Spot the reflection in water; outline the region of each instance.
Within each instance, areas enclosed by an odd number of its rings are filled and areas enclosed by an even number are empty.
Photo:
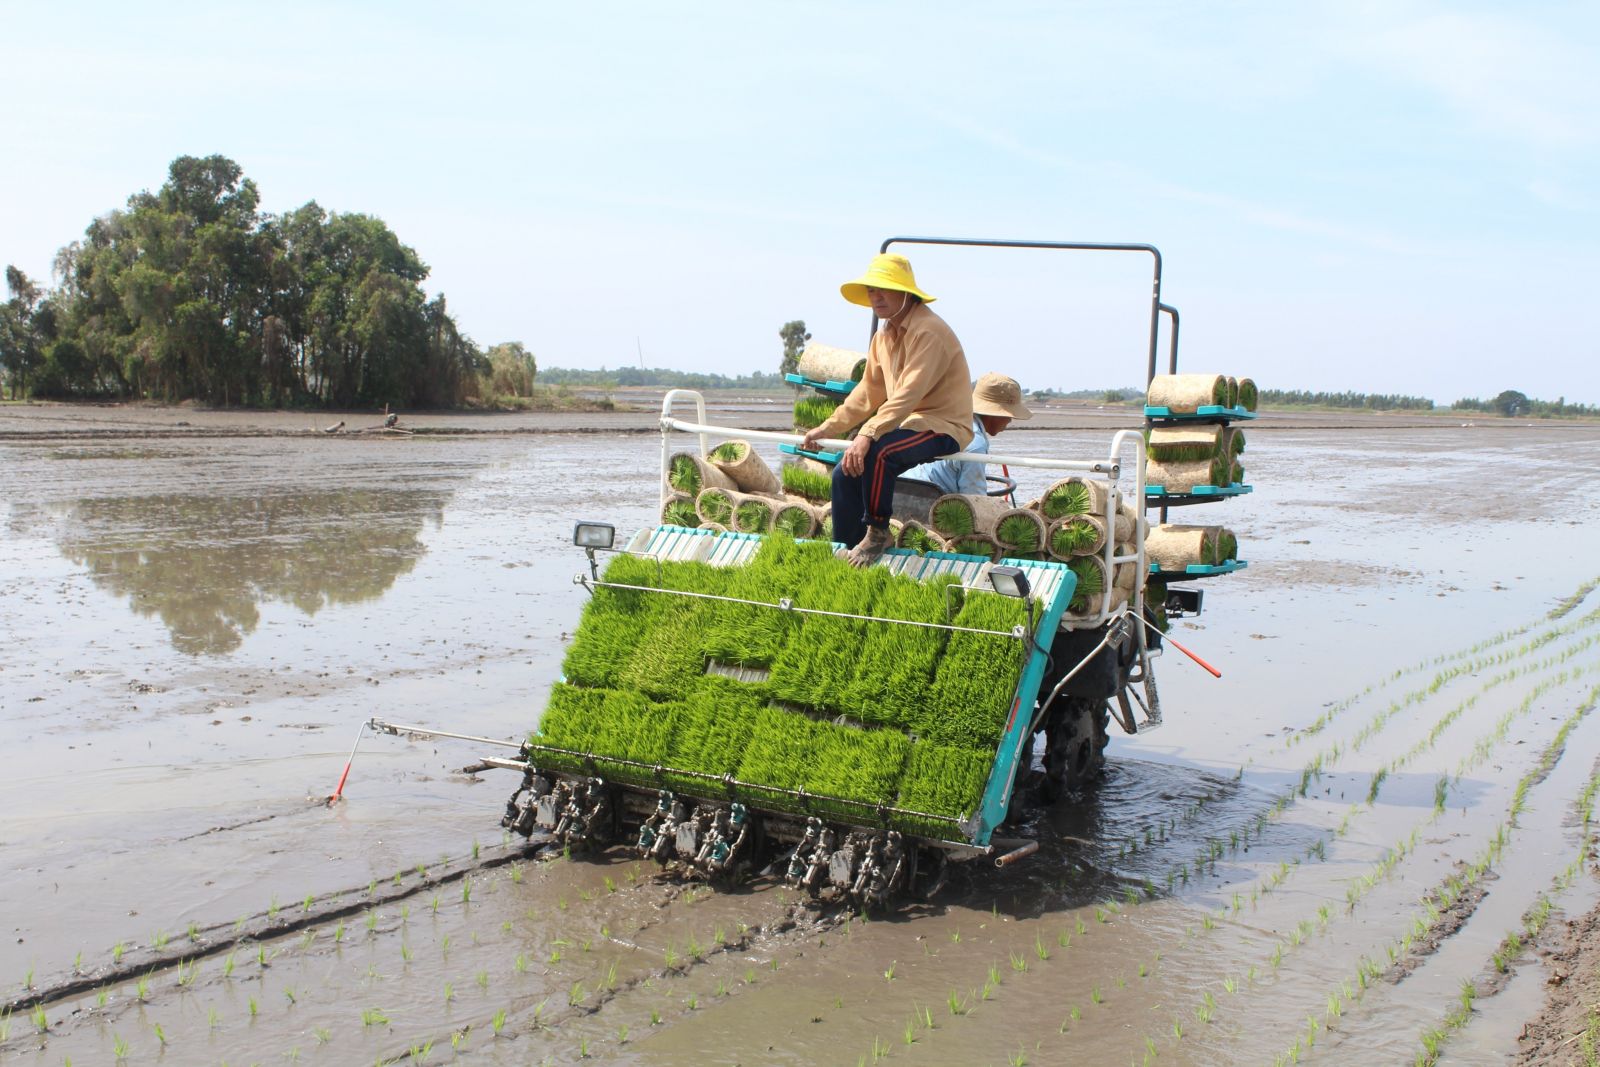
[[[82,500],[70,508],[60,549],[65,558],[85,567],[96,584],[116,596],[126,596],[139,614],[160,616],[179,651],[192,655],[229,653],[259,624],[258,604],[271,598],[289,603],[310,616],[326,605],[352,603],[380,597],[426,553],[419,536],[425,521],[438,528],[449,492],[386,488],[269,495],[258,498],[179,495]]]

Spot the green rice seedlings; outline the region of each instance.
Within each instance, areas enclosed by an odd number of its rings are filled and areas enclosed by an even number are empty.
[[[1259,393],[1257,385],[1251,378],[1238,378],[1237,383],[1237,404],[1247,411],[1256,412],[1259,400]]]
[[[948,545],[944,538],[914,519],[903,523],[896,537],[896,546],[921,555],[931,552],[948,552]]]
[[[769,681],[774,699],[795,705],[836,712],[846,711],[844,693],[854,673],[856,657],[868,624],[856,619],[804,615],[797,630],[773,659]],[[808,578],[792,599],[798,607],[864,616],[872,615],[874,599],[893,577],[881,566],[859,570],[832,556],[821,543],[800,546],[813,551],[796,553],[799,564],[807,568]]]
[[[917,723],[946,640],[946,631],[887,623],[867,624],[855,661],[855,672],[842,697],[846,711],[861,721],[910,730]],[[884,583],[870,610],[875,618],[942,623],[944,618],[946,587],[960,579],[946,574],[926,583],[896,576]]]
[[[715,463],[736,464],[743,460],[749,449],[747,443],[740,441],[728,441],[718,446],[709,453],[709,459]]]
[[[958,631],[951,633],[928,694],[927,703],[917,729],[923,739],[992,753],[1000,735],[1017,688],[1023,662],[1023,643],[1009,636]],[[980,593],[968,597],[954,620],[954,625],[1009,634],[1014,627],[1027,623],[1026,607],[1019,599]]]
[[[1047,542],[1048,551],[1054,557],[1065,560],[1093,552],[1104,543],[1104,523],[1095,516],[1082,515],[1069,517],[1058,521],[1049,528]]]
[[[936,501],[930,511],[930,522],[935,531],[952,540],[978,533],[978,516],[971,498],[956,494],[947,494]]]
[[[1039,509],[1046,519],[1055,520],[1069,516],[1087,514],[1093,510],[1094,498],[1088,483],[1076,478],[1059,480],[1044,491],[1039,500]]]
[[[895,807],[958,818],[965,818],[976,808],[991,768],[992,754],[978,750],[955,748],[918,740],[911,748]],[[951,823],[914,819],[908,816],[894,816],[894,824],[901,830],[935,838],[954,839],[961,837],[958,827]],[[951,939],[959,940],[959,932]]]
[[[704,630],[704,653],[708,658],[727,664],[745,666],[768,666],[800,621],[796,616],[769,606],[722,604],[708,616]],[[771,606],[784,597],[794,598],[821,560],[832,557],[827,544],[796,545],[792,535],[776,532],[764,538],[754,558],[744,566],[727,570],[723,594]]]
[[[830,804],[825,798],[838,798],[869,803],[875,806],[892,802],[912,744],[902,733],[888,730],[864,730],[827,723],[812,723],[807,720],[812,756],[803,766],[802,787],[816,796],[811,805],[818,811],[838,810],[841,816],[861,816],[859,806]]]
[[[801,497],[813,503],[824,503],[831,500],[832,486],[831,476],[806,465],[795,463],[788,463],[781,468],[780,475],[783,492]]]
[[[815,512],[808,506],[802,503],[791,502],[780,505],[773,514],[771,524],[773,530],[783,532],[795,538],[809,537],[816,529],[817,521]]]
[[[770,500],[758,497],[749,497],[738,502],[734,507],[731,525],[731,529],[746,533],[764,533],[770,530],[773,524],[773,506]]]
[[[998,560],[1002,554],[1001,546],[991,537],[979,533],[951,539],[948,551],[955,554],[981,557],[993,561]]]
[[[686,494],[674,493],[662,507],[661,520],[663,524],[680,526],[693,529],[698,526],[701,520],[695,507],[694,499]]]
[[[670,458],[668,464],[667,481],[672,490],[693,497],[702,490],[705,480],[704,476],[705,464],[698,457],[688,453],[677,453]]]
[[[1013,509],[1000,516],[996,521],[994,537],[1007,551],[1008,555],[1014,553],[1034,553],[1044,550],[1046,527],[1041,516],[1036,512],[1026,509]]]
[[[837,408],[839,401],[831,397],[811,395],[797,399],[793,408],[794,427],[798,430],[808,430],[820,425],[828,419]]]
[[[720,488],[709,488],[700,491],[695,498],[696,512],[703,521],[716,523],[728,528],[732,528],[735,505],[734,497],[731,491]]]
[[[1093,556],[1081,556],[1068,561],[1068,566],[1076,578],[1076,585],[1068,608],[1070,612],[1081,613],[1089,609],[1089,600],[1105,591],[1105,568],[1102,560]]]

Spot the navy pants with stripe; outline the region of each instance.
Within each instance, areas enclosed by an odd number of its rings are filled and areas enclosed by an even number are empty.
[[[901,473],[922,463],[960,450],[952,436],[935,432],[896,429],[874,440],[867,451],[861,476],[847,476],[837,464],[832,475],[832,519],[834,540],[852,548],[862,539],[868,526],[887,527],[892,510],[895,481]]]

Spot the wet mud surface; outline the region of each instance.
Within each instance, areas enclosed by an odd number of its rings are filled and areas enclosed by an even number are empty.
[[[1172,632],[1224,672],[1216,681],[1170,649],[1156,664],[1167,724],[1135,737],[1113,734],[1107,778],[1096,792],[1035,813],[1016,834],[1039,839],[1040,852],[1010,868],[964,864],[933,899],[866,916],[809,901],[768,877],[716,892],[616,851],[578,858],[504,838],[497,823],[515,775],[467,769],[488,752],[469,744],[364,736],[341,805],[325,804],[369,715],[512,740],[533,726],[582,605],[570,522],[591,517],[632,529],[649,521],[660,449],[627,415],[603,432],[376,435],[122,436],[75,435],[72,411],[53,411],[50,431],[5,437],[0,549],[0,711],[10,756],[0,827],[0,1063],[474,1062],[481,1063],[1405,1063],[1580,1062],[1596,990],[1590,813],[1600,764],[1600,604],[1593,544],[1596,427],[1264,426],[1250,429],[1249,497],[1173,513],[1174,520],[1228,523],[1251,566],[1206,585],[1205,612]],[[1049,428],[1005,435],[996,451],[1093,457],[1105,451],[1105,430]]]

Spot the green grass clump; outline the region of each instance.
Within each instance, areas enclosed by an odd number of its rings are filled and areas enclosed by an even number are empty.
[[[698,459],[686,453],[678,453],[669,460],[667,480],[673,490],[687,494],[692,497],[699,493],[702,487],[702,476]]]
[[[1094,556],[1080,556],[1068,561],[1068,566],[1075,576],[1077,580],[1073,596],[1069,604],[1069,611],[1081,611],[1086,607],[1088,599],[1104,591],[1105,587],[1105,568],[1101,559]]]
[[[917,734],[926,741],[994,752],[1016,691],[1022,660],[1023,644],[1014,638],[956,631],[951,633],[918,724]],[[976,592],[968,598],[953,622],[959,626],[1006,632],[1028,620],[1025,606],[1020,599]]]
[[[748,451],[748,447],[744,442],[730,441],[722,444],[711,451],[709,458],[713,461],[719,463],[735,464],[743,460]]]
[[[1024,552],[1035,552],[1041,549],[1039,530],[1039,524],[1023,516],[1014,514],[1003,517],[997,522],[995,534],[997,540],[1017,551]]]
[[[1086,515],[1091,509],[1091,495],[1087,486],[1079,481],[1063,480],[1050,487],[1042,496],[1040,502],[1040,510],[1049,519],[1057,519],[1072,515]]]
[[[992,761],[992,753],[979,750],[944,746],[926,741],[917,741],[911,748],[895,806],[938,815],[965,817],[976,809],[987,781]],[[923,825],[899,825],[900,829],[946,838],[959,837],[953,826],[929,821]],[[896,816],[896,823],[921,823],[925,821]]]
[[[727,490],[713,487],[702,491],[696,496],[697,513],[704,519],[731,528],[734,506],[733,499]]]
[[[976,530],[976,518],[975,511],[970,501],[960,496],[951,495],[938,500],[931,510],[930,521],[935,530],[948,538],[953,539],[973,534]]]
[[[821,503],[831,500],[832,483],[831,476],[796,463],[789,463],[781,467],[781,483],[784,491],[803,498],[814,503]]]
[[[771,529],[773,518],[773,508],[769,501],[761,499],[748,499],[741,502],[734,508],[732,528],[740,532],[749,533],[764,533]]]
[[[795,401],[793,413],[795,429],[808,430],[820,425],[830,417],[840,402],[829,397],[817,396],[806,396]]]
[[[1076,516],[1057,523],[1049,532],[1049,548],[1052,553],[1060,557],[1068,557],[1092,551],[1101,540],[1102,532],[1101,526],[1095,523],[1090,516]]]
[[[701,521],[692,499],[679,497],[669,500],[663,507],[661,519],[664,524],[693,528],[697,527]]]

